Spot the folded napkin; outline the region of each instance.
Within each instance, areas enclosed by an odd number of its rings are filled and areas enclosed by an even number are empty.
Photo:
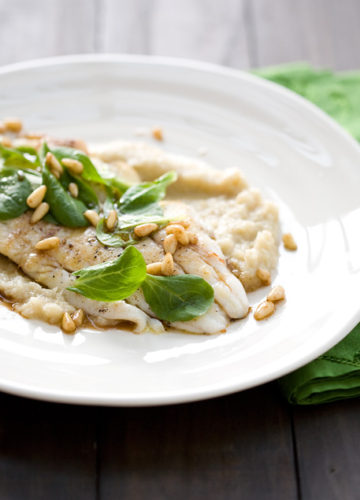
[[[326,353],[307,365],[280,379],[279,383],[289,403],[303,405],[324,403],[342,399],[360,396],[360,323],[350,332],[346,338]],[[335,73],[325,70],[316,70],[306,64],[293,64],[256,70],[256,74],[286,87],[296,92],[316,104],[336,120],[353,135],[360,142],[360,72]]]

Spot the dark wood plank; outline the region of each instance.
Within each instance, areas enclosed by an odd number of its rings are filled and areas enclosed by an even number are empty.
[[[95,51],[96,14],[97,0],[10,0],[0,0],[0,64],[10,63],[33,58],[87,52]]]
[[[255,60],[257,66],[271,65],[301,60],[308,61],[318,66],[339,69],[357,69],[360,65],[360,31],[358,27],[358,20],[360,16],[360,2],[356,0],[279,0],[272,2],[265,0],[251,0],[255,32],[254,40],[256,55]]]
[[[178,406],[139,409],[103,409],[101,422],[99,459],[100,463],[100,497],[109,500],[120,498],[124,500],[160,499],[217,499],[221,498],[243,500],[261,499],[288,500],[297,498],[297,494],[290,420],[287,406],[278,395],[276,387],[269,385],[246,392],[214,400]]]
[[[101,0],[101,42],[99,49],[106,52],[142,53],[166,56],[192,58],[244,68],[249,67],[247,29],[245,12],[246,0],[203,0],[199,1],[185,0],[178,2],[170,2],[166,0],[133,0],[130,7],[128,0]]]
[[[294,408],[294,423],[299,469],[301,496],[307,500],[359,500],[360,493],[360,399],[346,401],[315,407]]]
[[[96,452],[96,408],[69,406],[34,401],[0,394],[0,500],[36,500],[43,499],[90,500],[96,498]]]

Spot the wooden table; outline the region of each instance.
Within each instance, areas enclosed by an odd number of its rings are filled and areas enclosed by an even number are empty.
[[[360,399],[318,407],[291,408],[283,399],[275,382],[249,391],[209,401],[170,407],[135,409],[81,407],[46,403],[0,394],[0,500],[77,499],[148,499],[187,499],[303,500],[360,499]],[[196,58],[244,69],[297,60],[308,60],[316,65],[342,69],[360,68],[360,2],[356,0],[46,0],[0,0],[0,64],[38,57],[85,52],[113,52],[142,53]]]

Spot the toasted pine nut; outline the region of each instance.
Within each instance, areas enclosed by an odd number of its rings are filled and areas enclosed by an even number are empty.
[[[162,270],[162,262],[156,262],[154,263],[148,264],[146,267],[146,272],[149,274],[156,275],[160,275]]]
[[[28,197],[26,201],[27,205],[31,208],[36,208],[43,200],[45,196],[47,189],[46,185],[41,185],[32,192]]]
[[[280,285],[277,285],[271,290],[267,297],[267,300],[271,302],[276,302],[285,299],[285,292],[284,288]]]
[[[291,233],[285,233],[284,235],[283,233],[282,239],[284,246],[287,250],[294,251],[298,248],[296,243]]]
[[[81,326],[84,320],[84,311],[81,309],[77,309],[72,315],[72,319],[76,326],[77,327]]]
[[[162,141],[164,139],[163,134],[163,132],[161,128],[157,127],[152,130],[152,134],[153,138],[159,141]]]
[[[163,243],[164,250],[167,254],[168,253],[174,254],[177,248],[177,240],[174,234],[170,234],[166,236]]]
[[[153,223],[145,223],[147,224],[142,224],[135,227],[134,230],[135,235],[139,237],[145,237],[147,236],[158,229],[159,227],[157,224]]]
[[[41,140],[44,136],[44,134],[34,133],[24,133],[26,134],[22,134],[22,138],[23,137],[30,140]]]
[[[189,244],[193,244],[193,245],[198,243],[198,238],[196,234],[192,232],[187,232],[187,233],[189,240]]]
[[[80,175],[83,171],[84,168],[82,163],[79,161],[74,159],[68,158],[63,158],[61,161],[61,163],[71,171],[76,174]]]
[[[180,224],[169,224],[166,228],[166,233],[169,234],[174,234],[178,242],[183,245],[188,245],[189,243],[189,237],[183,226]]]
[[[182,220],[184,221],[180,221],[176,223],[181,225],[186,229],[188,229],[190,226],[190,221],[188,220]]]
[[[58,237],[51,237],[41,240],[35,245],[35,249],[38,250],[50,250],[56,248],[60,245],[60,241]]]
[[[17,119],[19,118],[8,117],[10,118],[5,118],[3,121],[4,126],[6,131],[14,133],[19,133],[21,130],[23,125],[22,124],[21,120]]]
[[[53,175],[58,179],[59,179],[61,174],[60,173],[59,171],[51,168],[50,170]]]
[[[261,280],[264,285],[270,285],[271,281],[271,276],[270,272],[262,268],[258,268],[256,272],[256,276]]]
[[[168,276],[172,275],[174,271],[174,263],[172,254],[168,252],[165,256],[161,264],[161,271],[163,275]]]
[[[5,132],[5,127],[3,123],[1,121],[0,124],[0,134],[4,134]]]
[[[189,236],[187,232],[185,231],[177,233],[175,235],[177,239],[180,244],[185,246],[189,244]]]
[[[68,187],[70,193],[72,197],[77,198],[79,193],[78,185],[76,183],[72,182],[71,182]]]
[[[57,177],[57,175],[53,172],[57,172],[59,176],[63,174],[63,168],[55,156],[50,152],[49,151],[46,155],[45,160],[46,165],[49,166],[53,174]]]
[[[99,221],[99,217],[100,218],[98,214],[95,210],[89,210],[85,211],[84,214],[83,214],[89,222],[95,227],[96,227]]]
[[[5,147],[11,148],[12,147],[12,143],[10,139],[7,137],[2,137],[1,141],[1,145]]]
[[[275,306],[273,302],[270,302],[266,300],[266,301],[261,302],[257,307],[254,313],[254,318],[259,321],[264,319],[268,317],[273,314],[275,310]]]
[[[49,210],[49,204],[46,202],[41,202],[36,208],[32,214],[30,221],[31,224],[34,224],[41,220],[47,213]]]
[[[75,323],[68,312],[65,312],[63,315],[61,325],[62,328],[65,333],[74,333],[76,329],[76,325]]]
[[[106,220],[106,226],[109,231],[111,231],[115,228],[118,218],[117,213],[114,209],[110,211],[108,216]]]

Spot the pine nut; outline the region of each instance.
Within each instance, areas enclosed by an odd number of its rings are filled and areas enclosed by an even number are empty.
[[[60,243],[60,241],[58,237],[51,237],[41,240],[35,245],[35,249],[38,250],[50,250],[59,247]]]
[[[32,133],[24,133],[26,134],[22,134],[22,138],[23,137],[30,140],[41,140],[44,136],[44,134]]]
[[[168,253],[174,254],[177,248],[177,240],[174,234],[170,234],[166,236],[163,243],[164,250],[167,254]]]
[[[4,147],[10,148],[12,147],[12,143],[10,139],[6,137],[2,137],[1,141],[1,145]]]
[[[178,242],[183,245],[188,245],[189,243],[189,237],[183,226],[180,224],[171,224],[166,227],[166,233],[169,234],[174,234]]]
[[[95,227],[96,227],[99,221],[99,217],[100,218],[98,214],[95,210],[89,210],[85,211],[84,214],[83,214],[89,222]]]
[[[294,251],[298,248],[296,243],[291,233],[285,233],[287,234],[283,234],[282,239],[284,246],[287,250]]]
[[[73,313],[72,318],[72,319],[76,326],[77,327],[81,326],[84,320],[84,312],[82,309],[78,309]]]
[[[285,298],[285,292],[284,288],[280,285],[277,285],[271,290],[267,297],[267,300],[271,302],[275,302],[286,299]]]
[[[72,197],[77,198],[79,193],[78,185],[75,183],[71,182],[68,187],[70,193]]]
[[[198,238],[196,234],[192,232],[188,232],[187,234],[189,238],[189,244],[193,244],[194,245],[198,243]]]
[[[55,156],[50,152],[49,151],[46,155],[45,160],[46,165],[49,166],[53,174],[57,177],[63,174],[63,168]],[[58,176],[54,173],[57,172]]]
[[[148,274],[155,275],[160,275],[162,271],[162,262],[156,262],[154,263],[148,264],[146,267],[146,271]]]
[[[180,232],[175,235],[177,239],[180,244],[185,246],[189,244],[189,236],[187,232],[185,231],[181,232]]]
[[[163,141],[164,137],[163,136],[163,132],[161,128],[157,127],[152,130],[152,134],[153,138],[159,141]]]
[[[47,190],[47,188],[45,185],[41,185],[32,192],[28,197],[26,201],[27,205],[31,208],[35,208],[40,205],[44,198]]]
[[[254,318],[258,321],[262,320],[268,317],[273,314],[275,310],[275,306],[273,302],[270,302],[266,300],[266,301],[260,303],[257,307],[254,313]]]
[[[186,229],[188,229],[190,226],[190,221],[188,220],[182,220],[184,221],[180,221],[176,223],[181,225]]]
[[[110,211],[108,216],[106,220],[106,226],[109,231],[112,231],[115,227],[117,223],[118,215],[117,217],[117,213],[114,209]]]
[[[171,253],[166,253],[166,254],[161,264],[161,271],[163,275],[168,276],[172,275],[174,271],[174,264],[173,257]]]
[[[54,169],[50,169],[51,173],[57,178],[55,179],[59,179],[61,174],[60,175],[59,171]]]
[[[271,281],[271,277],[270,272],[262,268],[258,268],[256,272],[256,275],[265,286],[270,285]]]
[[[62,164],[75,174],[76,174],[80,175],[83,171],[84,168],[82,163],[79,161],[74,159],[68,158],[63,158],[61,161]]]
[[[5,127],[3,123],[1,121],[0,124],[0,134],[4,134],[5,132]]]
[[[135,235],[139,237],[145,237],[147,236],[158,229],[159,227],[157,224],[153,223],[149,223],[145,224],[142,224],[135,227],[134,230]]]
[[[76,325],[75,323],[68,312],[65,312],[63,315],[61,325],[62,328],[65,333],[74,333],[76,329]]]
[[[3,123],[6,131],[14,133],[19,133],[21,130],[23,125],[22,124],[21,120],[20,120],[16,118],[11,117],[4,119]]]
[[[32,214],[30,221],[31,224],[34,224],[41,220],[48,212],[50,207],[48,203],[46,202],[41,202],[36,208]]]

